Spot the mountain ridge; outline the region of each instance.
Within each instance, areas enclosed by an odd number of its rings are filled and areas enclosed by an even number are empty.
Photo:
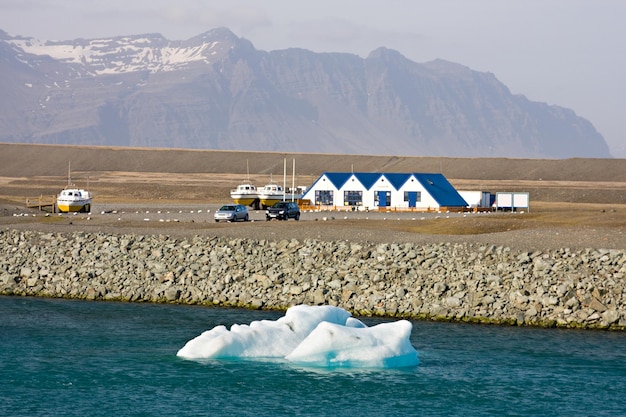
[[[169,41],[159,34],[120,36],[104,39],[42,42],[26,37],[13,37],[0,30],[0,71],[5,81],[0,81],[0,108],[6,113],[0,117],[0,141],[7,142],[268,151],[391,154],[416,156],[558,158],[583,157],[611,158],[607,144],[590,122],[566,108],[530,101],[521,95],[513,95],[493,74],[474,71],[467,67],[440,59],[419,65],[397,51],[380,46],[365,58],[345,53],[317,53],[297,48],[266,52],[255,49],[250,41],[238,37],[226,28],[217,28],[183,41]]]

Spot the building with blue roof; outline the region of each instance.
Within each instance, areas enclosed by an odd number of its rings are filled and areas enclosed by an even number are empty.
[[[421,211],[439,210],[446,209],[459,210],[467,207],[467,203],[459,193],[449,182],[442,173],[384,173],[326,172],[321,175],[305,193],[302,200],[308,200],[311,205],[334,208],[347,208],[371,210],[384,209],[403,209]]]

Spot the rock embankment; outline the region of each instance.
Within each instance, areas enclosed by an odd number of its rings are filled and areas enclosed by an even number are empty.
[[[520,325],[592,328],[626,329],[626,252],[622,250],[587,249],[574,251],[567,249],[539,252],[518,252],[506,247],[467,243],[449,244],[371,244],[342,241],[292,240],[280,241],[199,237],[177,239],[166,236],[122,235],[95,233],[58,234],[29,231],[6,230],[0,232],[0,294],[141,302],[163,302],[271,309],[282,309],[295,304],[327,304],[339,306],[361,316],[380,316]]]

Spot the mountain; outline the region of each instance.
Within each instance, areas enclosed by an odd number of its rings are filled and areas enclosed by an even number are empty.
[[[374,49],[366,58],[344,53],[316,53],[298,48],[268,52],[255,49],[252,43],[221,27],[184,41],[170,41],[157,34],[102,39],[42,42],[29,37],[16,37],[0,31],[0,142],[40,143],[231,150],[468,157],[565,158],[576,157],[611,158],[608,146],[592,124],[568,109],[527,100],[524,96],[514,95],[493,74],[474,71],[462,65],[441,60],[418,64],[387,48]]]

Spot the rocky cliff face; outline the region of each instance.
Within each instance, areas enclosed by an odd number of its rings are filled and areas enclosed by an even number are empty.
[[[364,59],[351,54],[317,53],[299,49],[263,52],[226,29],[216,29],[185,41],[169,41],[159,35],[125,36],[108,39],[43,42],[0,34],[0,142],[18,142],[294,152],[308,152],[421,156],[552,158],[585,157],[611,157],[605,141],[589,122],[568,109],[530,101],[512,93],[491,74],[477,72],[458,64],[439,60],[423,64],[412,62],[398,52],[380,47]]]

